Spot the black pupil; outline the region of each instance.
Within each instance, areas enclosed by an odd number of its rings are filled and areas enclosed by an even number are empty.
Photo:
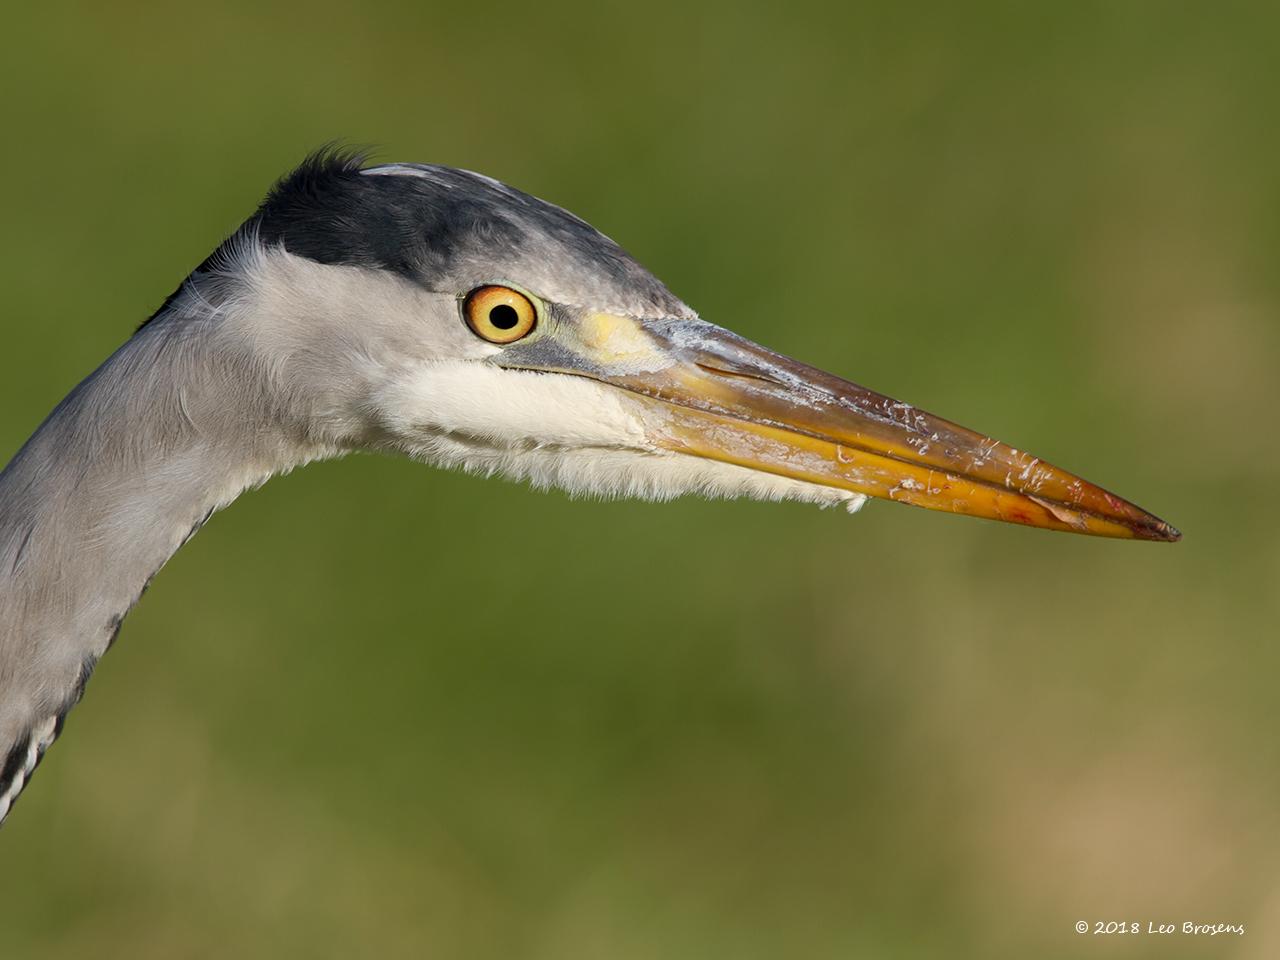
[[[518,325],[519,319],[516,309],[507,304],[501,304],[492,308],[488,314],[488,318],[493,327],[502,330],[510,330]]]

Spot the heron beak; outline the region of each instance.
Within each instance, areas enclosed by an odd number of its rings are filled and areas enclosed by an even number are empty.
[[[1055,530],[1115,538],[1177,541],[1182,534],[1162,520],[1101,488],[1015,448],[812,367],[781,356],[727,330],[699,320],[640,320],[597,314],[586,316],[575,334],[574,352],[588,359],[594,369],[565,371],[587,375],[650,399],[655,410],[652,440],[661,448],[915,506]]]

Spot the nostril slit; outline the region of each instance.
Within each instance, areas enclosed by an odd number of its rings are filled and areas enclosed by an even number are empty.
[[[728,369],[695,361],[694,365],[706,372],[723,377],[748,379],[780,385],[784,385],[780,381],[763,373],[741,370]]]

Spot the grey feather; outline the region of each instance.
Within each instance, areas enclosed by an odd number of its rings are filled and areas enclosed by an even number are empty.
[[[489,471],[493,466],[466,460],[476,441],[457,441],[449,454],[436,453],[428,428],[414,450],[399,436],[386,396],[407,369],[443,360],[486,360],[495,350],[466,332],[458,317],[458,299],[476,284],[516,279],[557,304],[582,304],[637,316],[693,317],[693,313],[614,243],[571,214],[480,175],[435,166],[395,165],[362,171],[352,159],[327,155],[312,159],[279,183],[245,226],[195,270],[152,320],[65,397],[0,475],[0,820],[6,815],[149,580],[210,515],[247,488],[300,464],[355,449],[394,450]]]

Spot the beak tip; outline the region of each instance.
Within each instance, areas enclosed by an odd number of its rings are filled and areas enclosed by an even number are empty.
[[[1182,540],[1182,532],[1175,527],[1155,517],[1151,517],[1151,523],[1143,525],[1138,531],[1139,538],[1157,542],[1164,542],[1173,543]]]

